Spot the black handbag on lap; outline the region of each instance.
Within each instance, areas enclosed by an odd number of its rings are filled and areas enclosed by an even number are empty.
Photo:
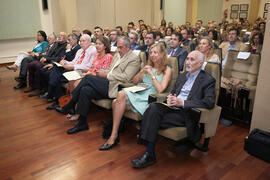
[[[259,158],[265,161],[270,162],[270,133],[259,129],[254,129],[245,140],[244,150],[245,150],[250,154]]]

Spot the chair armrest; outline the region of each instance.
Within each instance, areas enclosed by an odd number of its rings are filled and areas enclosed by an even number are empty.
[[[120,91],[124,88],[131,87],[135,85],[132,83],[122,83],[124,84],[119,84],[118,87],[118,91]]]
[[[160,93],[158,94],[150,94],[148,98],[148,102],[149,104],[153,102],[163,102],[167,99],[165,98],[170,94],[168,93]]]
[[[207,138],[215,135],[216,131],[220,116],[221,111],[221,107],[215,105],[215,107],[211,109],[201,108],[193,108],[196,109],[198,111],[200,111],[200,117],[199,123],[203,123],[205,127],[205,137]]]

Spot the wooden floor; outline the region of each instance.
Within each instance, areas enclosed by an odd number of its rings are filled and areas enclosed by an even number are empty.
[[[104,141],[101,136],[103,121],[111,118],[111,112],[98,110],[96,108],[92,108],[88,118],[90,130],[73,135],[67,135],[65,131],[75,125],[73,122],[68,122],[64,116],[54,111],[44,110],[48,104],[43,100],[36,97],[30,98],[21,90],[14,90],[13,87],[15,85],[14,76],[18,74],[10,71],[1,66],[0,74],[0,180],[6,180],[43,179],[71,180],[76,179],[80,180],[85,179],[134,179],[138,180],[145,179],[166,179],[171,180],[182,179],[208,179],[213,180],[217,179],[238,180],[259,179],[270,179],[270,164],[249,155],[243,149],[244,139],[248,134],[248,128],[237,125],[226,127],[219,125],[216,136],[211,139],[209,152],[205,153],[194,151],[190,154],[179,154],[173,151],[173,143],[163,138],[159,138],[156,147],[157,163],[150,167],[138,170],[131,167],[130,160],[139,155],[145,150],[144,146],[136,144],[136,138],[137,132],[130,120],[128,123],[128,128],[121,137],[120,144],[108,152],[102,152],[97,149]]]

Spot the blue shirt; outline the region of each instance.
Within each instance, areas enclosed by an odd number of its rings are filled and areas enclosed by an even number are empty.
[[[227,53],[223,61],[222,62],[222,67],[223,69],[225,65],[227,60],[228,54],[228,52]],[[228,47],[228,51],[230,50],[233,50],[235,45],[231,45]]]
[[[35,48],[31,51],[34,52],[40,52],[40,53],[44,52],[45,48],[48,46],[48,42],[46,41],[41,42],[43,43],[39,43],[35,46],[37,47],[33,47]]]
[[[194,74],[187,73],[186,76],[187,79],[180,92],[178,96],[176,97],[182,99],[183,103],[183,108],[184,106],[184,102],[188,97],[191,89],[197,77],[201,70],[199,70],[193,73]]]

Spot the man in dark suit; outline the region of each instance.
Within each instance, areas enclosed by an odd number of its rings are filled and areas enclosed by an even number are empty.
[[[153,46],[154,42],[155,44],[156,34],[155,32],[148,32],[145,39],[145,45],[141,47],[140,48],[141,51],[145,51],[146,55],[146,59],[148,60],[149,50],[152,44]]]
[[[214,107],[215,101],[215,79],[211,75],[200,69],[204,61],[204,56],[201,52],[197,51],[192,51],[188,56],[186,62],[186,73],[180,74],[173,89],[171,93],[167,98],[167,105],[159,103],[152,103],[149,107],[145,112],[143,116],[141,127],[141,132],[140,137],[147,142],[147,150],[143,153],[141,157],[136,158],[131,161],[134,168],[143,168],[150,165],[154,164],[156,162],[155,153],[155,143],[158,133],[158,129],[164,129],[172,127],[186,127],[189,140],[193,143],[197,143],[201,137],[201,133],[197,122],[190,118],[189,112],[191,107],[198,108],[205,108],[210,109]]]
[[[77,51],[81,48],[79,44],[78,45],[79,41],[79,36],[78,36],[75,34],[69,34],[68,37],[68,43],[66,47],[65,60],[70,61],[72,61],[75,57]]]
[[[168,55],[173,57],[177,57],[178,60],[179,70],[180,71],[184,70],[183,69],[184,63],[186,58],[188,54],[187,50],[181,47],[182,39],[182,35],[180,33],[174,32],[173,32],[171,36],[170,44],[170,48],[167,49],[167,51]]]

